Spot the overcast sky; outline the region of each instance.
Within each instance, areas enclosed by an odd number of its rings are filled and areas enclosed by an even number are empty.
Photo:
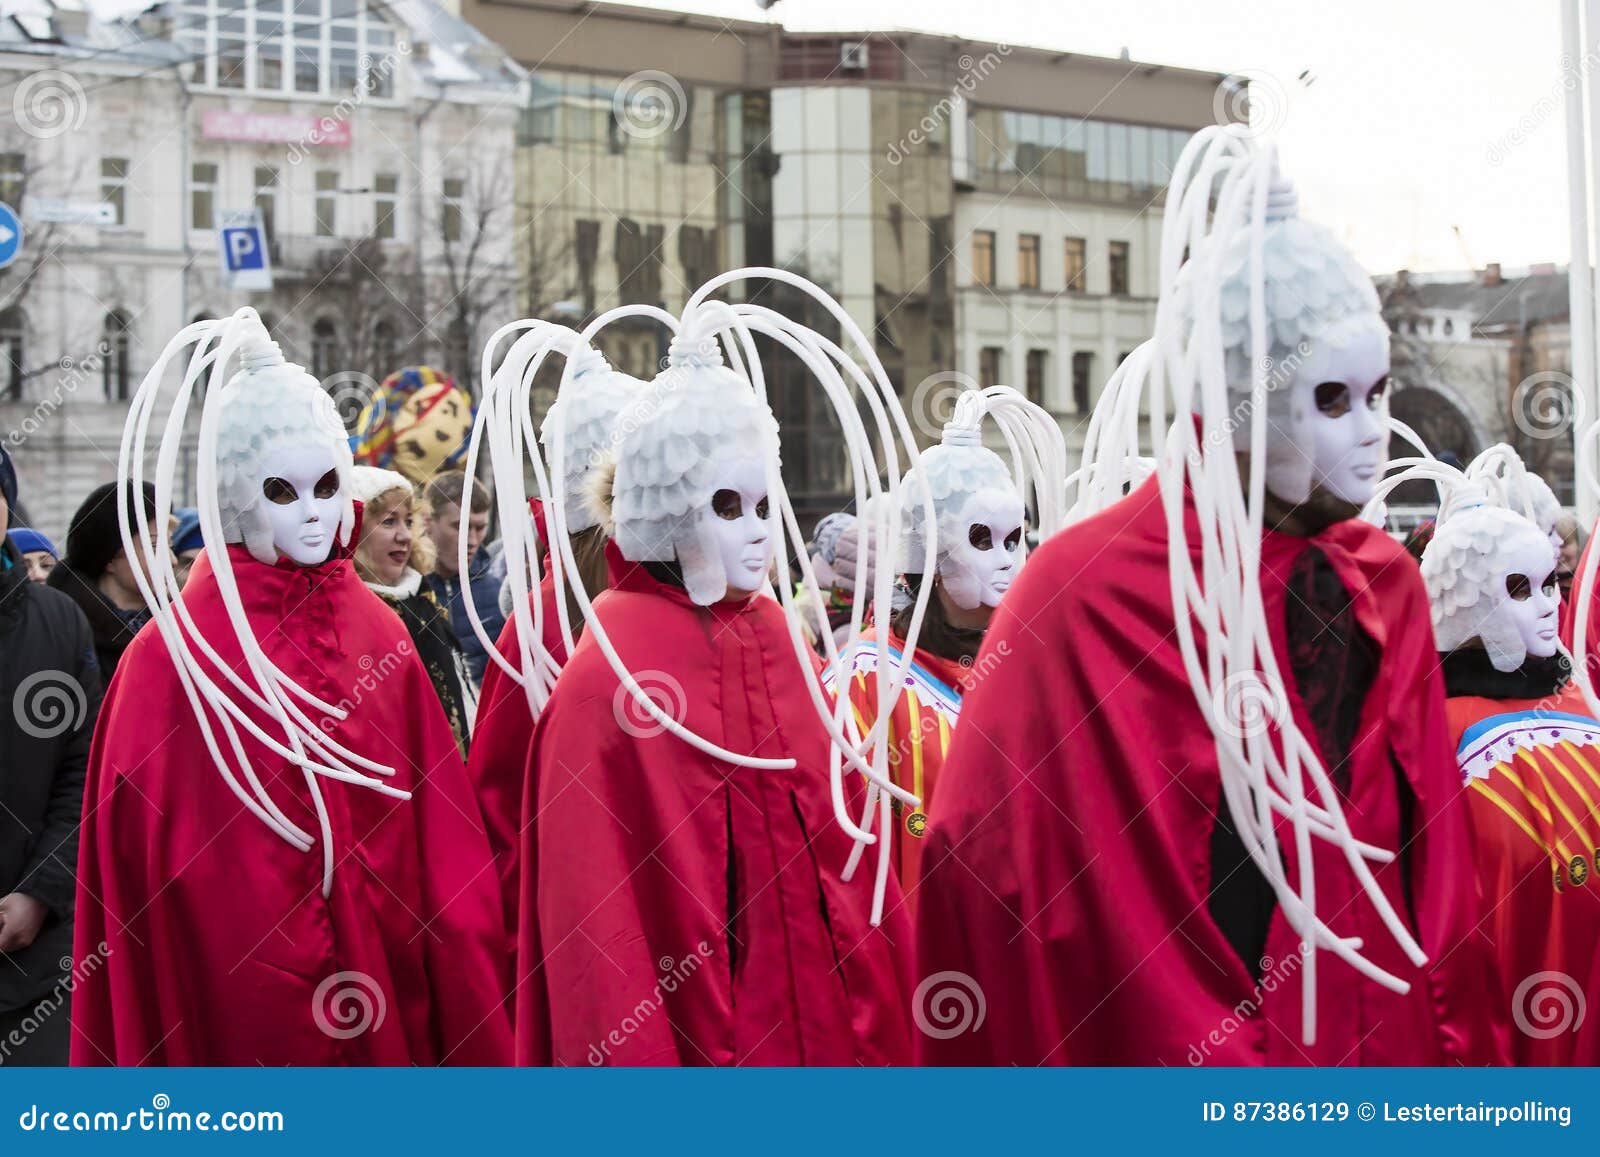
[[[1259,76],[1273,95],[1281,93],[1279,141],[1286,169],[1300,187],[1303,209],[1341,233],[1372,273],[1400,268],[1454,270],[1497,260],[1507,266],[1568,261],[1559,0],[1318,0],[871,0],[780,0],[770,15],[798,29],[919,30],[1113,56],[1126,46],[1136,60]],[[765,19],[755,0],[678,0],[637,6],[690,10],[746,19]]]

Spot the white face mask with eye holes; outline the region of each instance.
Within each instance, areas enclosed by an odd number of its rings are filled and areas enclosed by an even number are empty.
[[[301,566],[316,566],[328,560],[338,533],[345,495],[331,446],[306,445],[275,448],[262,461],[261,508],[271,529],[274,550]]]
[[[726,579],[728,598],[746,597],[762,589],[772,559],[773,549],[767,521],[768,499],[765,466],[759,457],[745,457],[717,462],[713,470],[709,525]]]
[[[941,519],[941,529],[948,523],[961,528],[959,536],[946,547],[942,542],[938,574],[946,594],[955,605],[963,610],[997,606],[1013,580],[1022,558],[1022,528],[1024,509],[1020,497],[1011,490],[987,489],[973,494],[965,503],[957,519]]]
[[[1294,375],[1292,389],[1309,391],[1308,423],[1309,443],[1301,449],[1312,458],[1312,489],[1320,489],[1345,502],[1361,507],[1370,501],[1386,460],[1389,436],[1388,417],[1389,332],[1377,318],[1361,313],[1342,320],[1318,336]]]
[[[1491,615],[1501,622],[1486,624],[1483,634],[1488,647],[1493,636],[1502,636],[1508,644],[1513,637],[1520,640],[1521,648],[1529,658],[1548,658],[1557,652],[1560,598],[1553,564],[1544,541],[1529,534],[1520,538],[1508,561],[1507,572],[1494,578],[1504,593]],[[1516,669],[1520,661],[1507,668],[1495,661],[1497,669]]]

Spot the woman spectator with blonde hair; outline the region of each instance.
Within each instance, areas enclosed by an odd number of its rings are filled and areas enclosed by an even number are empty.
[[[467,751],[476,707],[476,689],[449,616],[421,580],[434,566],[434,546],[416,524],[413,485],[396,471],[357,465],[351,472],[352,495],[363,504],[359,540],[354,553],[354,566],[362,581],[400,616],[435,688],[464,757]]]

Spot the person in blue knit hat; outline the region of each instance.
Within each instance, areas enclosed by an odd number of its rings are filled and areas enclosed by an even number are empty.
[[[7,531],[7,537],[21,557],[26,570],[26,576],[29,581],[42,584],[46,582],[59,557],[55,546],[45,534],[31,528],[15,527]]]

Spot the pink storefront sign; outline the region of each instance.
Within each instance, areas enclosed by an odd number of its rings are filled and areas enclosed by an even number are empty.
[[[202,118],[202,136],[207,139],[242,142],[295,144],[312,147],[348,147],[351,139],[349,122],[333,116],[322,117],[286,114],[270,114],[213,109],[205,112]]]

